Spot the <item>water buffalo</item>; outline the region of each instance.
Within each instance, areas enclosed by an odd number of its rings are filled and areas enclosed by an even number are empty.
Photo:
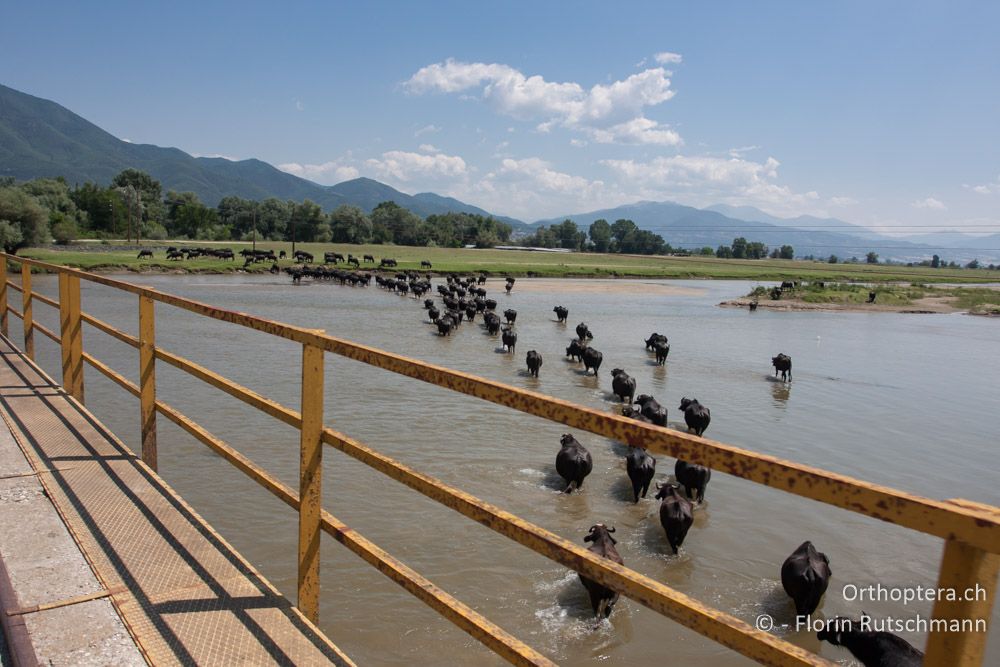
[[[654,332],[644,341],[647,350],[652,351],[655,345],[658,341],[662,341],[664,343],[668,343],[668,339],[667,336]]]
[[[486,299],[485,302],[486,309],[491,311],[495,310],[497,306],[497,302],[493,299]]]
[[[347,263],[351,264],[352,265],[356,267],[354,268],[360,268],[360,263],[358,259],[356,257],[352,256],[348,256]]]
[[[823,595],[828,588],[829,579],[832,574],[827,556],[816,550],[811,541],[806,541],[795,550],[784,562],[781,569],[781,579],[784,590],[794,602],[797,616],[806,616],[812,614],[818,606]]]
[[[445,317],[439,318],[436,322],[439,334],[442,336],[446,336],[450,335],[453,327],[453,320],[449,317]]]
[[[507,326],[502,331],[502,346],[510,353],[514,353],[517,339],[517,334]]]
[[[437,322],[440,316],[440,313],[436,307],[433,306],[428,309],[428,313],[429,319],[433,322]]]
[[[631,403],[634,397],[634,393],[636,388],[636,381],[624,371],[616,368],[611,371],[613,378],[612,388],[615,395],[623,402]]]
[[[641,414],[641,410],[628,405],[622,408],[622,415],[644,423],[652,423],[650,419]]]
[[[670,348],[669,344],[664,341],[657,341],[654,345],[654,351],[656,359],[656,364],[661,366],[665,365],[666,358],[669,354]]]
[[[556,314],[558,323],[565,323],[568,317],[568,309],[564,307],[560,306],[556,306],[553,310]]]
[[[392,258],[382,258],[380,262],[380,267],[393,267],[397,266],[397,261]]]
[[[641,414],[657,426],[667,426],[667,409],[660,404],[651,395],[640,395],[635,399],[634,403],[640,405],[641,409]]]
[[[469,322],[473,322],[477,311],[474,305],[471,304],[466,307],[465,312],[466,318]]]
[[[646,497],[649,486],[655,474],[656,460],[640,447],[630,447],[626,459],[626,467],[628,476],[631,482],[636,504],[641,496]]]
[[[891,633],[871,630],[871,618],[863,615],[860,620],[838,617],[827,622],[826,627],[817,633],[817,638],[821,641],[825,640],[836,646],[844,646],[866,667],[918,667],[923,664],[924,654],[903,639]]]
[[[536,350],[532,350],[527,353],[526,363],[529,373],[533,376],[537,378],[539,374],[539,370],[543,362],[542,356]]]
[[[782,353],[778,353],[780,354],[772,358],[772,364],[775,370],[775,377],[777,377],[780,370],[782,381],[792,382],[792,361],[790,357]]]
[[[584,480],[591,472],[593,468],[592,458],[588,450],[570,434],[564,434],[561,438],[561,448],[556,458],[556,467],[558,474],[568,483],[563,493],[571,493],[574,489],[580,489]]]
[[[184,257],[184,253],[175,249],[167,252],[166,259],[169,260],[182,260]]]
[[[710,424],[711,416],[709,408],[700,404],[697,399],[692,399],[682,398],[678,409],[683,411],[686,425],[687,424],[689,431],[694,431],[696,435],[701,436]]]
[[[566,356],[570,357],[579,362],[583,360],[583,351],[587,349],[586,344],[574,339],[570,341],[570,345],[566,349]]]
[[[662,500],[659,511],[661,524],[665,531],[669,543],[675,555],[679,550],[693,522],[692,507],[691,502],[682,496],[678,491],[678,486],[671,484],[667,484],[658,487],[658,491],[655,497]]]
[[[576,326],[576,330],[578,338],[582,341],[586,339],[593,339],[593,336],[586,323],[581,323]]]
[[[582,351],[582,358],[585,368],[585,372],[589,373],[592,368],[596,377],[603,359],[603,355],[600,351],[588,346]]]
[[[293,255],[293,260],[297,262],[308,263],[313,263],[313,254],[300,250],[296,250]]]
[[[622,565],[625,563],[615,548],[616,541],[610,534],[616,531],[614,527],[609,528],[602,524],[596,524],[590,528],[588,534],[584,537],[584,541],[593,543],[589,549],[592,553]],[[595,616],[599,618],[608,618],[620,596],[618,592],[579,574],[581,582],[588,591]]]
[[[154,259],[153,251],[149,249],[141,249],[137,255],[137,259],[141,259],[145,258]]]
[[[363,261],[367,263],[374,263],[375,261],[374,255],[366,254],[363,257]]]
[[[711,469],[698,464],[694,464],[678,459],[675,464],[675,477],[678,483],[684,486],[686,495],[699,503],[704,501],[705,490],[711,477]]]
[[[424,304],[425,309],[429,309],[433,307],[434,307],[434,300],[429,298],[424,300],[423,304]]]
[[[420,264],[421,268],[425,268],[430,269],[432,268],[432,264],[431,262],[426,260],[422,260]]]
[[[755,299],[749,303],[749,312],[754,312],[757,310],[758,306],[758,301]]]
[[[487,332],[492,335],[496,335],[500,331],[501,323],[499,316],[492,312],[486,312],[483,317]]]
[[[517,311],[513,309],[506,309],[503,314],[508,324],[514,324],[516,320],[517,316]]]

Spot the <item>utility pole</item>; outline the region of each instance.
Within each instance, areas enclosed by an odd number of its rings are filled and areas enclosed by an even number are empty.
[[[252,219],[252,248],[255,253],[256,250],[256,216],[257,202],[254,202],[251,209]]]

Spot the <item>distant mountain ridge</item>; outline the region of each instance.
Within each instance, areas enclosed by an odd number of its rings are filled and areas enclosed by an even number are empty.
[[[370,178],[358,178],[331,186],[324,186],[282,171],[265,162],[255,159],[232,161],[222,158],[194,157],[178,149],[123,141],[58,104],[0,85],[0,176],[11,176],[21,180],[62,176],[71,184],[89,181],[106,184],[121,171],[131,167],[148,172],[168,190],[195,192],[204,203],[214,206],[224,197],[233,195],[257,200],[273,197],[298,201],[310,199],[328,211],[342,204],[352,204],[370,212],[379,202],[391,200],[423,217],[450,212],[463,212],[489,216],[489,212],[455,199],[430,193],[409,195]],[[523,222],[504,216],[492,216],[517,228],[523,227]]]

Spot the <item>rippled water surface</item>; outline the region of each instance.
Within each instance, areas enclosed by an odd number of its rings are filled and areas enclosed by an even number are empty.
[[[638,393],[650,393],[666,406],[675,427],[681,396],[696,397],[713,411],[707,437],[935,498],[965,498],[999,505],[996,415],[1000,414],[1000,322],[971,316],[774,312],[719,308],[718,302],[748,292],[749,283],[690,281],[518,281],[509,297],[494,280],[488,286],[501,307],[517,309],[517,354],[506,355],[476,322],[445,338],[435,335],[419,301],[378,290],[319,284],[290,285],[284,278],[240,276],[130,276],[128,280],[194,299],[283,321],[609,411],[618,409],[611,392],[611,368],[621,367],[637,379]],[[780,563],[806,538],[829,556],[834,576],[819,614],[928,615],[930,603],[852,602],[844,599],[844,585],[935,585],[942,541],[717,473],[679,556],[671,555],[658,520],[657,500],[631,504],[620,444],[576,431],[596,462],[581,494],[562,495],[553,462],[565,427],[354,362],[327,355],[326,422],[394,458],[579,543],[594,522],[613,524],[626,565],[751,623],[761,613],[772,614],[778,635],[841,662],[850,655],[789,626],[795,613],[779,582]],[[562,664],[745,663],[745,659],[624,598],[609,621],[595,626],[587,597],[576,575],[327,447],[324,463],[324,506],[339,518],[510,632]],[[502,664],[499,659],[331,539],[323,543],[321,627],[358,662],[378,665]],[[163,418],[159,420],[160,473],[282,591],[294,600],[297,523],[293,512]],[[297,410],[301,362],[299,346],[157,304],[157,342]],[[293,486],[297,484],[298,433],[162,363],[157,368],[159,395]],[[87,405],[131,446],[138,442],[138,403],[88,367]],[[84,309],[133,334],[137,328],[136,298],[100,286],[84,284]],[[563,356],[576,322],[587,322],[605,361],[596,379]],[[87,327],[84,347],[135,381],[138,362],[133,350]],[[656,367],[641,341],[654,331],[668,334],[672,349],[666,367]],[[780,351],[794,358],[794,382],[788,386],[770,378],[770,358]],[[58,349],[38,336],[39,359],[57,376]],[[539,380],[526,375],[523,356],[532,348],[544,356]],[[36,304],[36,318],[55,329],[58,318],[48,306]],[[986,664],[1000,664],[996,622]],[[569,326],[555,323],[554,305],[569,307]],[[39,276],[35,289],[53,295],[56,281]],[[660,456],[657,480],[672,472],[673,460]],[[922,647],[922,634],[903,634]]]

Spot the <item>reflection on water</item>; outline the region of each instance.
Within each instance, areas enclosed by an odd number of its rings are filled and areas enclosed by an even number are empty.
[[[1000,505],[995,453],[1000,326],[985,318],[933,315],[756,312],[716,307],[717,302],[749,291],[746,282],[663,281],[665,289],[647,290],[649,281],[519,281],[509,297],[498,280],[486,285],[502,309],[517,308],[518,353],[496,353],[500,339],[485,334],[479,322],[465,323],[450,337],[435,335],[420,301],[380,291],[320,284],[293,286],[280,277],[143,276],[140,282],[177,294],[306,327],[615,413],[609,369],[619,367],[637,379],[637,394],[651,393],[667,408],[672,428],[684,428],[677,406],[682,396],[697,396],[713,413],[706,437],[925,495],[966,498]],[[331,355],[327,359],[326,422],[394,458],[580,544],[592,523],[613,524],[626,565],[750,623],[763,611],[786,621],[792,609],[777,580],[783,559],[807,538],[828,555],[835,574],[821,610],[826,616],[860,612],[840,594],[845,584],[934,585],[942,542],[716,472],[679,555],[669,553],[653,496],[631,503],[620,444]],[[349,458],[327,449],[324,465],[324,506],[339,518],[507,630],[564,664],[644,664],[669,654],[673,663],[746,664],[745,660],[624,598],[608,623],[593,624],[586,595],[575,574],[413,492]],[[330,539],[323,544],[321,626],[358,662],[384,665],[503,664],[484,649]],[[161,472],[176,489],[293,600],[297,528],[294,513],[171,424],[159,422]],[[290,407],[299,406],[301,348],[262,334],[210,321],[157,304],[157,342]],[[157,369],[159,398],[182,410],[287,483],[297,484],[298,433],[162,363]],[[132,397],[87,369],[87,405],[131,446],[138,442],[138,405]],[[561,433],[572,432],[592,453],[595,468],[581,492],[565,495],[553,467]],[[84,284],[84,309],[133,334],[138,326],[134,298]],[[604,356],[603,373],[586,375],[562,354],[579,321],[587,321]],[[134,381],[139,367],[134,351],[87,327],[84,347]],[[669,335],[671,352],[665,367],[657,367],[642,341],[653,331]],[[873,616],[929,614],[930,604],[906,606],[875,602],[864,607]],[[845,651],[817,644],[811,634],[778,629],[779,634],[835,660],[847,658]],[[794,358],[795,383],[773,382],[770,359],[781,350]],[[47,339],[38,341],[39,359],[58,378],[59,352]],[[533,348],[545,357],[538,379],[525,375],[525,352]],[[42,325],[57,328],[57,314],[48,307],[35,307]],[[570,309],[571,326],[555,323],[552,308],[559,303]],[[656,482],[669,479],[674,461],[661,455]],[[995,630],[986,663],[1000,664]],[[43,294],[56,292],[53,279],[35,278]]]

